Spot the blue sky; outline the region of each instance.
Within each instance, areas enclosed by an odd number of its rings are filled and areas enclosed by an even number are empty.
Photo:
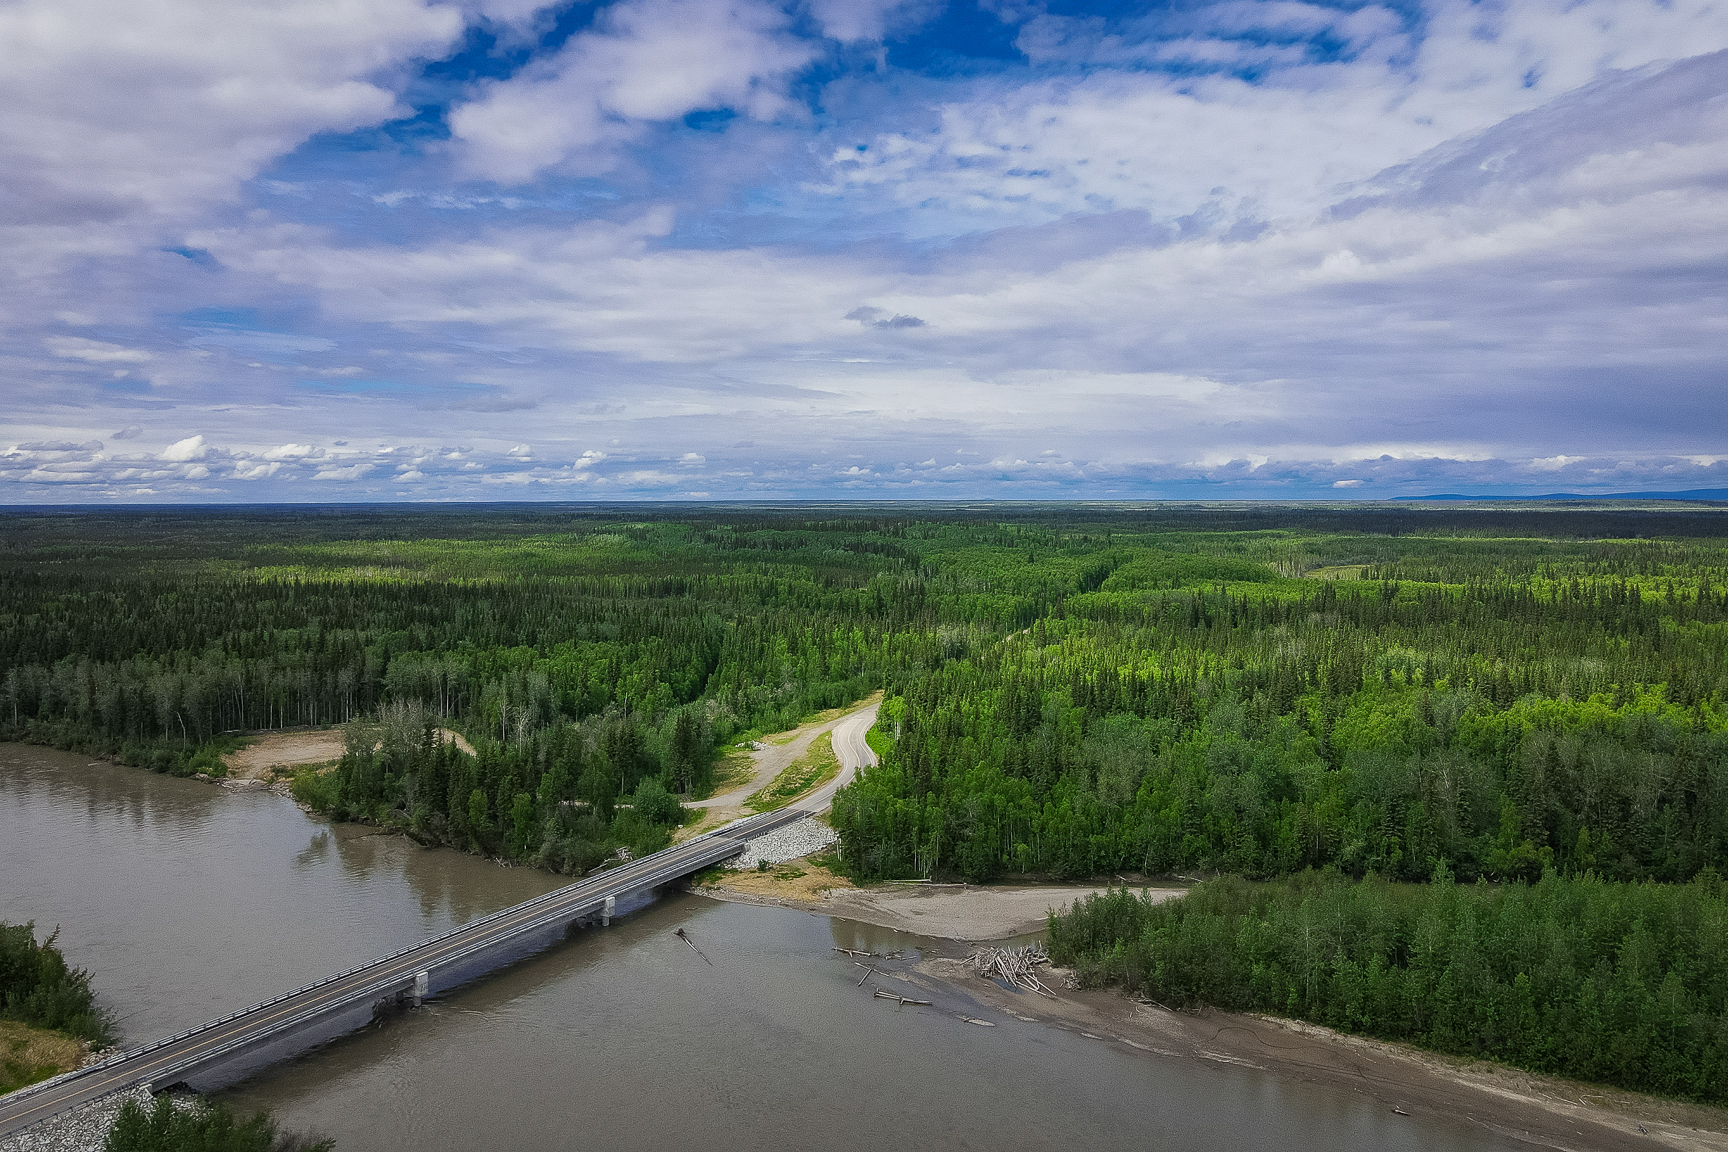
[[[1291,0],[1092,4],[1034,0],[647,0],[541,5],[532,0],[172,0],[23,0],[0,11],[0,233],[7,264],[0,336],[0,503],[727,498],[1375,498],[1441,491],[1520,493],[1728,488],[1728,11],[1714,0],[1308,4]]]

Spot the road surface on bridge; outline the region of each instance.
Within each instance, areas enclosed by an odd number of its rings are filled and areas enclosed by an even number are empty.
[[[781,809],[736,821],[664,850],[601,873],[289,993],[54,1079],[0,1097],[0,1138],[71,1107],[138,1084],[169,1085],[197,1069],[268,1043],[271,1037],[408,994],[420,975],[462,964],[488,952],[598,913],[608,899],[643,891],[696,872],[743,851],[745,840],[827,809],[836,791],[877,758],[864,740],[880,705],[871,705],[842,719],[834,728],[833,744],[842,766],[835,779]]]

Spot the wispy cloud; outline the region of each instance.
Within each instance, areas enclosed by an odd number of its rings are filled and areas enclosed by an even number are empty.
[[[8,267],[0,500],[277,499],[715,495],[1395,495],[1427,490],[1630,490],[1724,486],[1728,357],[1720,300],[1728,290],[1728,17],[1707,0],[1532,0],[1345,9],[1263,0],[1129,13],[917,0],[773,5],[766,0],[611,0],[551,27],[531,1],[356,0],[341,13],[296,1],[159,8],[27,0],[0,19],[0,91],[18,113],[0,127]]]

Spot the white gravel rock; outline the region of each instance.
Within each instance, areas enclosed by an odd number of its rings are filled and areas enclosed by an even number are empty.
[[[140,1086],[103,1096],[33,1124],[29,1127],[0,1140],[0,1152],[100,1152],[104,1145],[108,1132],[126,1100],[134,1099],[147,1109],[151,1106],[152,1096],[147,1087]]]
[[[806,818],[747,841],[745,852],[726,861],[724,867],[736,870],[756,869],[763,859],[771,865],[803,857],[823,849],[837,842],[840,835],[833,829],[812,818]]]

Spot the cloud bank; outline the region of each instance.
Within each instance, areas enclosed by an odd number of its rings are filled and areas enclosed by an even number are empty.
[[[639,0],[573,8],[366,1],[347,19],[309,3],[140,8],[84,2],[10,8],[0,83],[18,114],[0,127],[9,320],[0,349],[9,413],[0,429],[0,502],[798,497],[1378,498],[1431,491],[1669,490],[1727,486],[1728,14],[1697,0],[1348,7],[1233,0],[1186,10],[1054,14],[1039,5],[849,4]]]

